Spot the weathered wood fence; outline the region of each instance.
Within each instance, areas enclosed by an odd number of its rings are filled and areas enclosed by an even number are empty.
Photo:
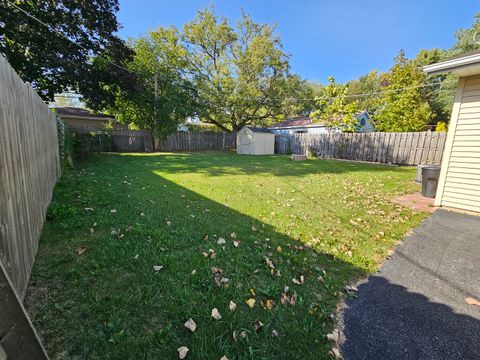
[[[441,164],[442,156],[446,138],[446,132],[419,132],[389,133],[377,132],[375,133],[340,133],[318,134],[299,134],[277,135],[275,139],[275,152],[281,154],[308,154],[324,158],[346,159],[350,160],[376,162],[403,165],[434,164]]]
[[[31,87],[23,82],[4,58],[0,55],[0,243],[0,345],[9,358],[26,359],[44,359],[45,355],[21,304],[27,285],[37,251],[39,239],[54,186],[61,172],[57,134],[56,117]]]
[[[228,150],[236,148],[236,133],[214,132],[175,132],[167,137],[166,139],[156,140],[156,144],[155,147],[156,151],[195,151],[218,150]]]
[[[116,151],[121,152],[133,152],[156,151],[168,152],[185,151],[200,151],[215,150],[217,151],[235,149],[236,145],[236,133],[208,132],[187,132],[179,131],[170,135],[165,139],[155,139],[155,148],[153,150],[151,136],[148,132],[142,131],[114,130],[110,133],[103,132],[97,129],[81,128],[71,129],[75,134],[76,141],[80,149],[88,152]]]

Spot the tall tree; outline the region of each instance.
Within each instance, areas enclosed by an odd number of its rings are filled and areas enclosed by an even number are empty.
[[[137,128],[151,130],[157,137],[164,137],[177,129],[179,123],[183,122],[189,116],[194,115],[194,109],[197,93],[192,84],[188,80],[188,66],[186,49],[180,42],[179,32],[173,28],[160,28],[130,42],[135,52],[134,60],[130,65],[129,70],[135,74],[138,88],[133,91],[118,89],[114,106],[110,110],[122,122],[132,124]]]
[[[357,101],[353,101],[348,98],[348,84],[338,84],[333,77],[329,77],[329,84],[325,87],[322,96],[316,99],[317,105],[317,109],[310,115],[314,120],[326,125],[327,127],[340,129],[344,131],[352,132],[356,131],[357,115],[359,110]]]
[[[216,125],[226,131],[236,131],[245,125],[264,125],[273,118],[282,115],[282,102],[285,97],[285,81],[289,67],[287,54],[283,51],[280,39],[274,32],[274,28],[269,25],[256,23],[248,16],[243,13],[236,27],[232,27],[226,18],[218,18],[211,8],[199,12],[195,19],[184,26],[183,33],[193,67],[193,78],[199,93],[200,104],[199,115],[202,121]]]
[[[375,70],[371,70],[368,74],[361,76],[357,79],[348,82],[348,90],[347,94],[351,96],[356,95],[350,99],[357,101],[359,110],[367,110],[370,114],[374,114],[378,109],[379,104],[378,101],[378,92],[381,91],[381,87],[380,80],[381,76],[379,72]],[[370,95],[362,95],[364,94],[372,94]]]
[[[380,102],[380,111],[375,115],[376,129],[379,131],[396,132],[417,131],[422,131],[432,118],[433,114],[428,102],[423,95],[421,86],[425,84],[425,75],[412,61],[407,59],[403,50],[399,54],[395,59],[395,64],[390,70],[382,76],[382,95],[379,100]]]
[[[121,39],[115,36],[119,26],[115,15],[119,8],[118,0],[91,0],[87,1],[51,0],[10,0],[0,2],[0,53],[5,56],[23,80],[31,83],[44,100],[52,101],[55,94],[71,89],[88,88],[88,84],[96,86],[99,78],[110,84],[117,84],[119,79],[126,75],[122,69],[118,68],[113,72],[111,66],[95,67],[90,57],[105,53],[114,63],[125,64],[132,54]],[[97,92],[86,93],[87,100],[94,104],[105,93]]]

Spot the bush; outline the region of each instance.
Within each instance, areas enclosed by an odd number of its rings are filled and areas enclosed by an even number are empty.
[[[62,169],[69,168],[73,168],[74,166],[73,160],[73,156],[75,149],[75,141],[73,137],[66,127],[62,120],[57,115],[57,131],[59,146],[59,153],[60,161]]]

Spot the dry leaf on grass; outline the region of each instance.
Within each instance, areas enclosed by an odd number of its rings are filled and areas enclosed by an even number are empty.
[[[223,281],[224,282],[228,282],[228,278],[226,281],[223,280],[227,278],[224,278],[223,275],[223,270],[219,268],[215,267],[211,267],[211,270],[214,275],[214,284],[216,287],[220,287]]]
[[[162,270],[163,268],[163,266],[161,265],[154,265],[153,268],[155,272],[158,272]]]
[[[338,348],[332,348],[329,353],[334,359],[338,360],[342,359],[340,352]]]
[[[223,356],[222,357],[220,360],[228,360],[228,359],[225,355]]]
[[[293,278],[292,280],[294,284],[300,285],[304,284],[304,276],[302,275],[301,274],[300,279]]]
[[[166,224],[167,226],[171,226],[171,221],[168,221],[167,219]]]
[[[233,231],[230,235],[230,237],[236,239],[236,233],[234,232]]]
[[[230,301],[229,306],[230,311],[235,311],[237,306],[233,301]]]
[[[270,299],[267,300],[263,303],[265,304],[263,304],[266,309],[271,310],[273,307],[275,303],[274,300]]]
[[[336,329],[332,331],[332,333],[327,334],[327,340],[336,344],[339,340],[340,334],[338,329]]]
[[[235,246],[237,248],[240,244],[240,242],[238,241],[233,241],[234,248]]]
[[[223,237],[221,237],[217,240],[217,244],[219,245],[223,245],[227,242],[226,241]]]
[[[192,332],[194,332],[196,329],[196,324],[192,318],[189,318],[184,324],[184,326]]]
[[[264,324],[260,321],[257,319],[254,324],[255,332],[259,332],[262,328]]]
[[[136,260],[139,258],[139,254],[136,254],[133,259]]]
[[[246,302],[249,307],[252,308],[254,307],[256,300],[253,298],[251,298],[246,301]]]
[[[116,209],[112,209],[111,208],[110,213],[115,213],[118,211]]]
[[[182,359],[184,359],[186,356],[189,350],[186,346],[182,346],[177,349],[177,350],[179,354],[179,358]]]
[[[217,308],[213,308],[215,309],[212,309],[211,313],[211,317],[212,317],[216,320],[220,320],[222,318],[220,313],[219,312]]]
[[[465,298],[465,300],[469,305],[473,305],[480,306],[480,301],[476,300],[475,298],[469,297],[467,298]]]
[[[86,247],[82,245],[83,246],[80,246],[77,250],[78,255],[82,255],[86,250]]]
[[[92,212],[95,210],[92,208],[85,208],[83,209],[87,212]]]
[[[346,291],[350,293],[351,292],[358,292],[358,290],[356,286],[351,286],[347,285],[345,288]]]

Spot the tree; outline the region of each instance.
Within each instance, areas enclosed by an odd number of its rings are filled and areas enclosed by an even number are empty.
[[[281,103],[282,109],[282,113],[281,118],[282,120],[298,116],[309,116],[310,113],[315,110],[316,106],[315,99],[321,93],[321,85],[304,80],[298,75],[289,74],[285,79],[285,83],[283,89],[283,99]]]
[[[356,131],[357,115],[359,110],[357,101],[352,101],[347,97],[348,93],[348,84],[336,84],[334,77],[329,77],[329,84],[324,88],[323,95],[316,99],[317,107],[316,111],[312,112],[311,116],[315,122],[316,121],[320,122],[331,128],[338,128],[343,130],[352,132]]]
[[[276,117],[282,115],[282,103],[285,97],[286,78],[289,67],[287,54],[283,51],[280,39],[274,32],[274,28],[269,25],[256,23],[248,16],[243,14],[236,27],[232,27],[226,18],[218,18],[211,8],[199,12],[195,19],[183,27],[183,38],[189,51],[189,55],[192,66],[192,78],[198,91],[199,99],[198,115],[203,122],[214,124],[226,131],[236,131],[246,125],[264,125]]]
[[[347,94],[350,96],[356,96],[351,98],[357,101],[359,110],[363,111],[364,110],[368,111],[370,114],[374,114],[378,109],[379,104],[378,101],[378,92],[381,91],[380,79],[381,77],[377,70],[371,70],[368,74],[361,76],[357,79],[348,82],[348,89]],[[364,94],[373,94],[371,95],[362,95]]]
[[[432,111],[428,102],[423,95],[420,86],[425,85],[425,76],[421,70],[416,67],[414,63],[406,58],[403,49],[395,59],[395,64],[390,71],[382,75],[382,94],[380,98],[380,110],[375,116],[376,129],[380,131],[395,132],[422,131],[433,117]]]
[[[87,89],[92,85],[97,86],[99,77],[108,84],[116,84],[119,77],[125,77],[125,72],[118,67],[113,74],[110,65],[96,68],[91,60],[92,56],[104,54],[116,63],[123,64],[129,61],[132,54],[123,41],[114,35],[120,29],[115,15],[119,8],[117,0],[61,1],[37,0],[35,1],[15,1],[15,5],[47,25],[46,26],[5,1],[0,1],[0,53],[4,55],[23,80],[30,83],[44,100],[52,101],[55,93],[60,93],[67,90]],[[99,99],[103,92],[86,92],[86,101],[93,104],[104,99]]]
[[[197,94],[191,83],[187,79],[188,66],[186,49],[181,45],[179,33],[174,27],[169,28],[160,28],[132,41],[130,45],[135,50],[135,55],[129,69],[136,77],[136,82],[139,88],[133,91],[118,89],[115,95],[115,104],[110,110],[122,122],[132,124],[137,128],[149,130],[159,137],[164,137],[177,129],[178,125],[188,117],[194,114],[195,101]]]

